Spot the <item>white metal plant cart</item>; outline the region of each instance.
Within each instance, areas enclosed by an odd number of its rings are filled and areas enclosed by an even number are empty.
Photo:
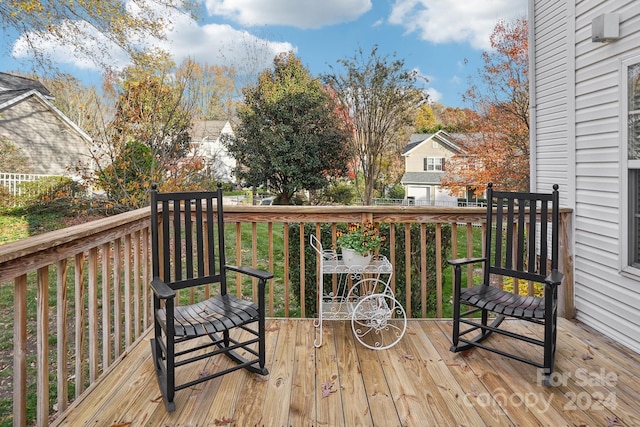
[[[316,347],[322,346],[322,326],[324,320],[351,320],[352,331],[361,344],[369,348],[378,350],[390,348],[400,340],[406,331],[406,314],[404,309],[396,299],[390,286],[391,275],[393,271],[391,264],[385,256],[374,257],[365,267],[344,265],[341,254],[337,254],[335,250],[324,250],[321,243],[314,235],[310,235],[310,244],[319,255],[320,263],[318,283],[318,318],[313,322],[317,332],[314,343]],[[329,279],[325,284],[325,276]]]

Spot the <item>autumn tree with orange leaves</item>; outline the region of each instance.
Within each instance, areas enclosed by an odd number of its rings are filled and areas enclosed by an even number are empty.
[[[465,155],[456,156],[448,165],[448,175],[441,181],[441,185],[449,188],[451,192],[470,187],[479,195],[490,181],[503,189],[529,191],[529,130],[528,53],[528,36],[527,21],[521,18],[512,23],[501,21],[496,25],[490,39],[491,50],[483,53],[484,66],[476,80],[472,81],[464,97],[479,114],[474,127],[479,131],[467,146]]]

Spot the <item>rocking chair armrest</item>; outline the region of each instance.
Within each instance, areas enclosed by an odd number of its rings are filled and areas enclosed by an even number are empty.
[[[448,263],[453,266],[459,266],[481,262],[486,262],[486,258],[482,257],[477,257],[479,258],[466,258],[454,259],[448,260]]]
[[[160,278],[156,277],[151,281],[151,286],[156,296],[161,299],[168,299],[176,297],[176,292],[172,289],[163,281]]]
[[[559,286],[563,280],[564,274],[557,270],[552,270],[552,271],[545,279],[545,283],[549,285],[555,286]]]
[[[265,281],[274,277],[274,274],[271,272],[256,269],[249,267],[229,265],[225,265],[225,269],[227,270],[239,272],[260,279],[261,281]]]

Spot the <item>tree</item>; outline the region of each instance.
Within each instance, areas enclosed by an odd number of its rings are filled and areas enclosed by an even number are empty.
[[[152,151],[147,145],[136,141],[131,141],[123,144],[115,153],[113,161],[100,170],[94,181],[98,186],[106,190],[107,196],[110,201],[121,207],[143,207],[146,203],[146,191],[154,169],[154,160]]]
[[[123,75],[122,86],[123,91],[120,95],[117,103],[115,119],[113,123],[114,136],[125,143],[134,140],[144,143],[150,147],[155,157],[162,159],[180,159],[188,152],[190,139],[188,133],[193,113],[192,106],[182,103],[186,81],[175,80],[171,77],[174,65],[168,57],[163,55],[150,58],[143,58],[136,62],[136,66],[128,67]]]
[[[416,118],[415,126],[418,133],[435,133],[441,130],[451,133],[466,133],[475,131],[475,124],[479,115],[469,108],[448,107],[436,102],[429,102],[421,105]]]
[[[38,76],[28,76],[31,78],[40,80],[43,85],[49,90],[54,97],[52,103],[66,115],[69,119],[92,137],[99,137],[101,129],[104,129],[105,123],[111,116],[112,112],[108,105],[98,91],[94,86],[87,87],[78,79],[70,75],[59,73],[52,77],[39,78]]]
[[[529,187],[529,106],[528,77],[528,33],[526,20],[518,20],[513,23],[498,22],[490,38],[492,50],[483,53],[484,67],[479,76],[479,83],[472,83],[465,95],[465,99],[474,105],[480,115],[475,124],[479,133],[477,142],[466,147],[466,156],[457,156],[449,163],[447,176],[441,181],[441,185],[448,187],[453,191],[458,188],[474,187],[479,194],[488,182],[498,183],[503,189],[527,191]]]
[[[273,69],[266,70],[258,77],[258,83],[244,89],[244,103],[238,111],[239,122],[234,135],[222,139],[230,154],[235,157],[240,166],[236,171],[236,177],[255,187],[266,183],[278,195],[276,199],[279,204],[290,204],[294,199],[294,195],[301,190],[317,190],[329,185],[330,177],[344,174],[350,155],[346,142],[349,136],[348,130],[340,118],[336,103],[318,79],[313,78],[297,57],[292,52],[275,56]]]
[[[48,66],[46,46],[41,40],[53,40],[63,45],[72,47],[75,53],[92,60],[99,65],[109,69],[110,60],[108,51],[110,43],[117,46],[130,55],[140,51],[140,44],[135,41],[151,38],[163,39],[165,30],[170,23],[165,16],[168,9],[184,13],[194,14],[200,3],[195,0],[92,0],[79,1],[73,0],[46,1],[42,0],[0,0],[0,23],[3,29],[13,30],[20,34],[28,50],[42,66]]]
[[[362,170],[364,182],[364,194],[360,196],[365,204],[371,203],[376,185],[380,179],[385,166],[392,170],[392,158],[400,159],[400,153],[413,127],[418,106],[428,98],[425,92],[417,88],[416,84],[419,77],[416,71],[404,70],[404,61],[379,55],[376,45],[367,56],[361,49],[351,59],[341,59],[337,62],[344,68],[344,72],[324,75],[323,79],[336,93],[340,102],[352,117],[353,130],[352,148],[356,154],[358,165]]]
[[[416,114],[415,123],[416,133],[434,133],[441,129],[442,123],[439,123],[437,118],[434,112],[433,105],[434,104],[425,102],[426,103],[421,104]]]
[[[236,73],[233,68],[197,63],[191,59],[185,59],[175,72],[178,78],[185,81],[185,97],[194,107],[194,117],[203,120],[213,120],[220,119],[231,120],[235,112],[236,104],[233,100],[235,89],[235,77]]]
[[[184,92],[190,75],[186,74],[176,77],[174,64],[163,51],[150,54],[134,54],[134,64],[105,84],[105,92],[115,95],[115,113],[112,120],[99,132],[94,140],[93,155],[93,165],[87,165],[81,170],[83,177],[104,190],[109,200],[124,209],[144,206],[148,201],[147,191],[151,182],[157,182],[161,191],[197,188],[202,162],[192,153],[189,134],[194,110]],[[91,167],[97,168],[95,175]]]

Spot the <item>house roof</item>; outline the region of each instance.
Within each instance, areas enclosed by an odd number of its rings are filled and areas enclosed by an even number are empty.
[[[229,126],[229,131],[231,131],[229,122],[225,120],[199,120],[193,122],[190,132],[191,140],[207,140],[214,141],[219,138],[226,126]]]
[[[441,178],[445,176],[445,172],[439,171],[435,172],[431,171],[429,172],[405,172],[401,179],[400,183],[405,185],[416,184],[440,184]]]
[[[92,138],[70,119],[50,101],[54,98],[45,86],[35,80],[0,72],[0,112],[31,97],[36,99],[47,107],[65,123],[72,128],[86,140],[91,142]]]
[[[483,135],[480,133],[452,133],[448,134],[451,140],[464,151],[468,151],[469,147],[483,142]]]
[[[403,151],[403,155],[404,154],[410,151],[428,139],[430,139],[435,134],[412,134],[407,145]]]
[[[36,80],[6,73],[0,72],[0,105],[5,104],[13,99],[22,97],[32,91],[36,91],[46,98],[51,99],[53,98],[51,94],[43,84]]]
[[[441,130],[435,133],[423,134],[412,134],[408,142],[403,151],[402,155],[407,156],[412,151],[424,143],[430,141],[435,140],[455,153],[462,153],[464,150],[457,144],[455,139],[450,136],[447,132]]]

